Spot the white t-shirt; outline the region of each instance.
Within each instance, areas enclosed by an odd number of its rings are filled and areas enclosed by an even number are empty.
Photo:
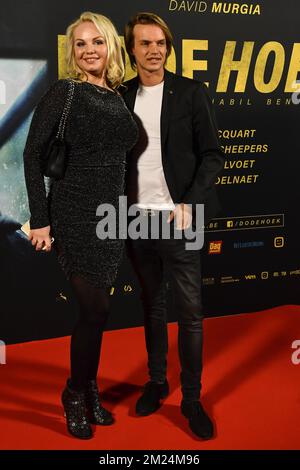
[[[141,121],[142,125],[140,142],[136,147],[135,151],[137,158],[137,181],[138,185],[137,196],[137,207],[162,210],[173,210],[175,206],[172,200],[165,178],[162,164],[161,143],[161,132],[160,125],[164,81],[159,84],[154,86],[146,86],[140,85],[137,94],[135,103],[134,112]]]

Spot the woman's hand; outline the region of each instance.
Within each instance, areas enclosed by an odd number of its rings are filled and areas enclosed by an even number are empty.
[[[30,242],[31,241],[32,245],[36,247],[36,251],[40,251],[41,250],[49,252],[51,251],[51,249],[50,224],[48,226],[36,229],[34,229],[30,230],[29,237]]]

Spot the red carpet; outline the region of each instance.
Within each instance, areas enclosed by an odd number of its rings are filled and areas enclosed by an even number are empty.
[[[287,306],[253,314],[246,314],[205,320],[204,375],[203,403],[216,423],[216,436],[213,440],[203,442],[193,436],[179,410],[180,396],[176,338],[178,326],[171,324],[169,328],[169,367],[168,376],[172,392],[160,410],[150,417],[138,418],[134,416],[134,406],[142,384],[147,380],[143,328],[107,332],[104,339],[101,372],[100,386],[104,394],[104,404],[115,413],[116,424],[107,428],[97,427],[94,439],[82,442],[67,435],[60,401],[60,394],[68,373],[69,337],[7,346],[7,365],[0,365],[1,382],[0,401],[0,449],[156,449],[300,449],[300,365],[294,365],[291,360],[293,340],[300,339],[300,306]]]

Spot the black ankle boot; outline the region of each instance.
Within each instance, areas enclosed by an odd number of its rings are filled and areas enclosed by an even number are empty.
[[[200,401],[187,402],[183,401],[181,403],[181,411],[184,416],[189,420],[189,425],[194,434],[203,439],[211,439],[214,434],[214,428],[213,424],[211,420],[205,411]]]
[[[61,398],[64,409],[67,422],[67,428],[70,434],[77,438],[82,439],[89,439],[93,437],[92,431],[89,420],[87,414],[85,398],[84,392],[78,392],[72,389],[69,380],[67,382],[66,388],[63,390]]]
[[[169,385],[167,380],[161,384],[151,381],[145,384],[144,389],[142,394],[137,401],[136,406],[136,414],[140,416],[147,416],[153,413],[160,407],[161,403],[161,399],[166,398],[169,393]]]
[[[114,423],[114,419],[111,413],[107,410],[101,405],[99,396],[99,392],[96,380],[88,380],[87,386],[85,394],[86,404],[90,421],[92,424],[101,425],[110,425]]]

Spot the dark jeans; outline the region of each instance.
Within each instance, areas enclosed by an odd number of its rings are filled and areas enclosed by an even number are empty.
[[[201,297],[201,275],[200,250],[185,250],[186,239],[179,240],[174,238],[169,239],[147,240],[140,239],[128,241],[128,253],[140,281],[142,289],[142,295],[145,317],[144,321],[146,346],[148,354],[148,363],[150,379],[156,382],[163,382],[166,377],[168,342],[164,272],[168,271],[177,312],[178,324],[178,345],[181,368],[181,383],[183,399],[189,401],[198,400],[200,395],[202,366],[203,320]]]

